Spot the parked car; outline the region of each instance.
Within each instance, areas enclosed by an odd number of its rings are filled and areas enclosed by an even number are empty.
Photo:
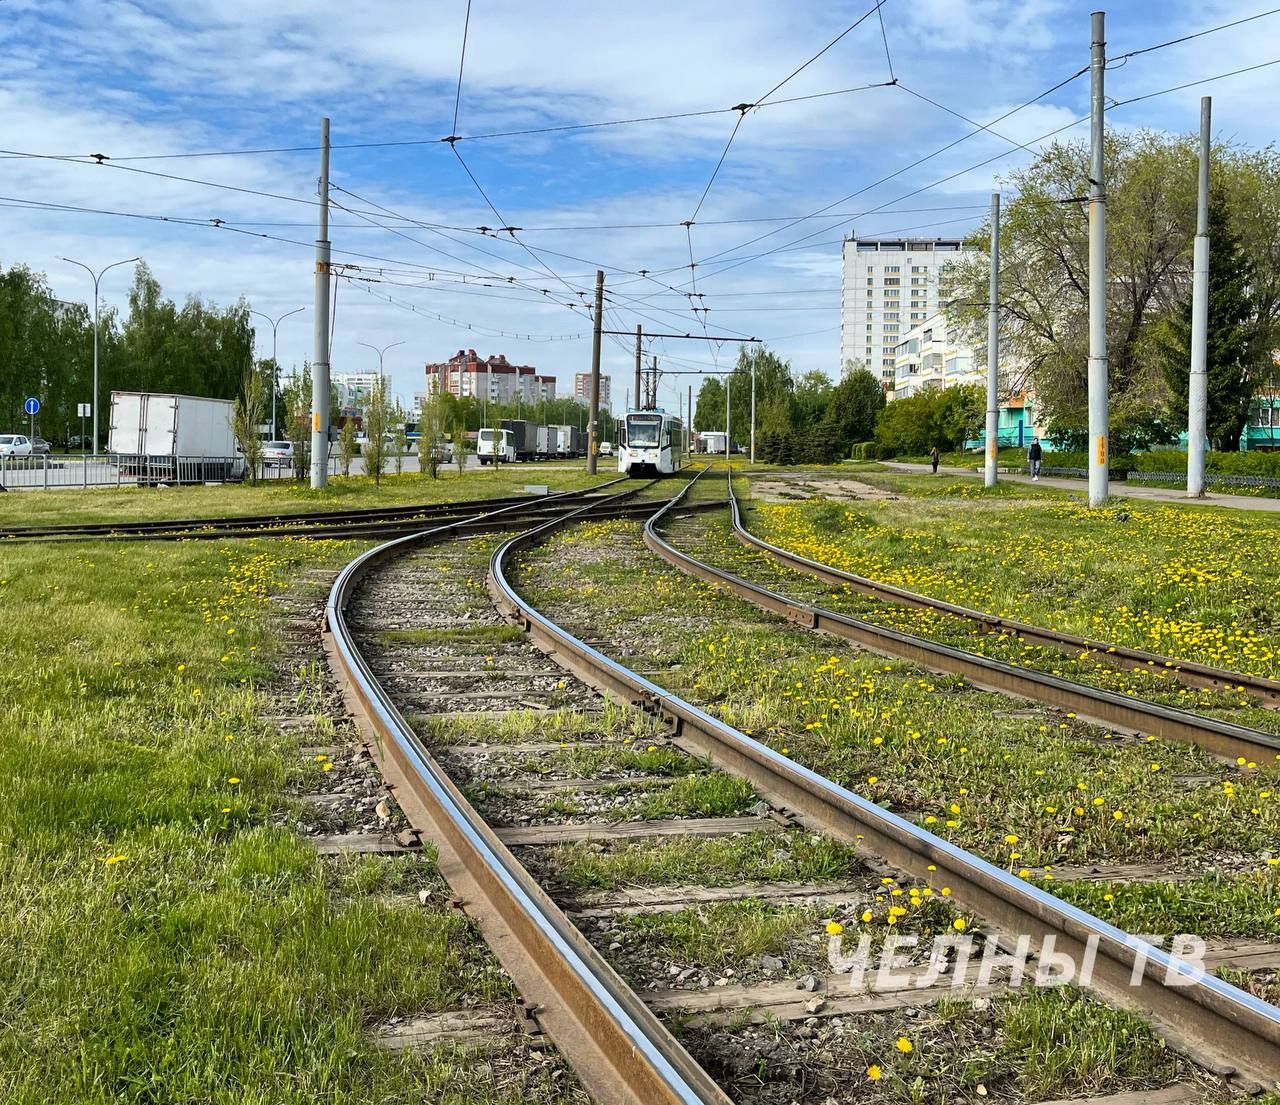
[[[291,441],[272,440],[264,442],[262,454],[262,462],[264,467],[293,467],[294,447]]]
[[[51,448],[50,442],[37,435],[32,440],[32,451],[33,455],[49,455]]]
[[[612,456],[614,451],[612,443],[605,441],[600,444],[599,449],[600,455],[607,456]]]
[[[0,436],[0,456],[29,456],[33,453],[32,443],[26,435],[6,434]]]

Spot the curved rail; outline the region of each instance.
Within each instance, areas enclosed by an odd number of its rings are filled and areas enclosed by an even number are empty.
[[[847,638],[875,652],[913,661],[933,671],[959,675],[978,687],[1049,704],[1107,726],[1194,745],[1224,758],[1256,763],[1280,758],[1280,735],[1158,704],[998,660],[796,600],[727,571],[711,566],[668,544],[647,527],[644,539],[651,549],[687,573],[725,587],[751,603],[805,627]]]
[[[752,534],[744,525],[730,476],[729,489],[735,537],[744,544],[768,554],[786,566],[815,576],[833,585],[844,586],[886,602],[941,613],[969,621],[990,633],[1004,632],[1034,644],[1052,648],[1068,654],[1088,652],[1100,662],[1124,670],[1136,666],[1161,672],[1188,686],[1213,689],[1240,688],[1259,697],[1266,704],[1280,707],[1280,682],[1262,677],[1201,664],[1055,630],[969,608],[844,571],[806,557]]]
[[[148,521],[101,522],[0,528],[0,541],[107,538],[204,537],[221,536],[231,533],[235,536],[251,535],[274,536],[310,532],[326,526],[342,527],[371,526],[384,523],[403,522],[417,530],[426,522],[443,522],[480,513],[489,513],[509,506],[532,505],[554,501],[559,495],[540,497],[525,494],[478,500],[332,511]],[[596,494],[623,482],[621,478],[569,493],[584,496]],[[256,529],[267,532],[255,535]]]
[[[388,542],[363,554],[347,566],[336,581],[326,607],[326,646],[332,662],[344,679],[360,715],[380,744],[383,765],[407,814],[429,819],[441,851],[440,868],[466,904],[526,1000],[534,1000],[538,1018],[597,1101],[624,1105],[731,1105],[730,1101],[565,916],[476,813],[436,762],[386,694],[357,648],[343,614],[358,581],[374,567],[416,547],[453,534],[460,527],[455,523]],[[572,510],[566,517],[597,516],[606,505],[623,501],[645,485],[638,485],[595,506]],[[471,524],[491,527],[510,507],[470,519]]]
[[[1144,1014],[1170,1042],[1219,1074],[1271,1086],[1280,1078],[1280,1010],[1230,985],[955,846],[795,762],[602,654],[545,616],[519,595],[505,574],[507,559],[573,521],[569,515],[507,540],[492,555],[488,585],[500,611],[529,632],[537,644],[584,681],[666,717],[681,736],[697,746],[722,768],[746,778],[767,798],[921,881],[941,879],[953,889],[953,897],[990,923],[1009,948],[1022,936],[1029,937],[1033,950],[1046,956],[1065,953],[1077,964],[1093,961],[1091,988],[1115,1004]],[[732,580],[669,546],[655,531],[656,524],[679,503],[694,481],[650,518],[644,533],[647,546],[692,574],[722,583]]]

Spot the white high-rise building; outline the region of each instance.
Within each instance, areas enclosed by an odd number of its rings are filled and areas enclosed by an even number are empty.
[[[841,365],[860,360],[871,373],[877,374],[891,395],[894,389],[897,347],[907,332],[939,311],[938,278],[943,267],[965,255],[961,239],[859,239],[852,237],[843,242],[841,344]]]

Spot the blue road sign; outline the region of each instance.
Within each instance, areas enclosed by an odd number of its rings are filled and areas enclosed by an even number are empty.
[[[32,397],[25,400],[24,409],[26,414],[33,416],[39,412],[41,406],[38,399]]]

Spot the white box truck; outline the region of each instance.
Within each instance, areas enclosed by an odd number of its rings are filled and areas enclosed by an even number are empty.
[[[121,474],[148,483],[189,483],[243,478],[245,466],[239,454],[232,424],[234,403],[226,400],[168,394],[112,391],[108,451],[119,456]]]

